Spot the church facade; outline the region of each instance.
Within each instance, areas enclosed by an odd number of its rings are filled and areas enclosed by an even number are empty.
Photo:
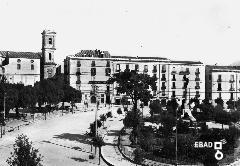
[[[5,77],[7,82],[10,83],[17,84],[17,83],[21,84],[34,86],[34,83],[41,80],[42,79],[44,79],[52,77],[56,74],[57,69],[60,65],[55,64],[54,60],[55,50],[56,50],[55,45],[55,40],[56,32],[48,30],[44,30],[42,33],[42,51],[40,52],[26,52],[4,51],[0,51],[0,78],[1,78]]]

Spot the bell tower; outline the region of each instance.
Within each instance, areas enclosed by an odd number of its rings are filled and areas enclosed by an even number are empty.
[[[41,63],[42,69],[42,79],[50,78],[54,76],[56,72],[56,65],[54,61],[55,51],[56,50],[55,46],[56,32],[49,30],[45,30],[41,33],[42,35],[42,65]]]

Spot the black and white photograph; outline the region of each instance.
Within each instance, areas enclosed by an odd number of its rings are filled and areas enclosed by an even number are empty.
[[[0,166],[146,166],[240,166],[240,0],[235,0],[0,0],[0,161]]]

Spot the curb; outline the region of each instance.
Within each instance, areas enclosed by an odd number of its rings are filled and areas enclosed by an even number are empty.
[[[100,152],[100,156],[105,163],[109,166],[115,166],[109,162],[103,157],[102,152],[102,147],[99,149],[101,149]]]
[[[120,130],[118,138],[118,142],[117,146],[120,153],[121,153],[124,158],[125,158],[130,162],[134,164],[138,165],[140,164],[138,164],[124,154],[120,148],[120,140],[121,132],[124,128],[124,127]],[[146,166],[148,165],[142,164],[140,165],[144,166]]]

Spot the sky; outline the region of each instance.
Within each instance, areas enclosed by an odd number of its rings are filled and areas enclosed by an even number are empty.
[[[41,32],[45,29],[52,29],[57,32],[55,61],[60,64],[66,56],[74,54],[83,49],[97,49],[109,51],[111,55],[130,56],[150,56],[165,57],[174,60],[184,60],[201,61],[206,64],[211,64],[228,65],[240,60],[240,12],[239,8],[240,4],[240,0],[0,0],[0,50],[5,51],[26,51],[41,52]]]

